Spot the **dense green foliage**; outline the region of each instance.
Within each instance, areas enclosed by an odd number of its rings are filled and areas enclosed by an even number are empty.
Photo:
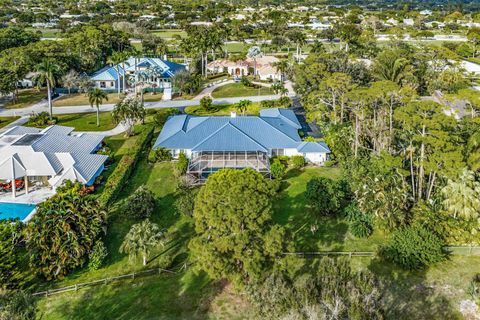
[[[305,158],[302,156],[292,156],[290,159],[290,164],[293,168],[298,169],[300,169],[304,167],[306,163]]]
[[[238,284],[248,279],[259,277],[262,273],[282,251],[284,244],[284,232],[281,227],[272,225],[272,198],[276,192],[276,187],[273,181],[264,178],[261,174],[250,169],[238,170],[226,169],[210,175],[206,183],[200,190],[195,202],[194,217],[196,234],[189,245],[193,258],[199,267],[215,279],[226,278]]]
[[[22,236],[21,232],[22,228],[22,222],[13,222],[9,220],[0,220],[0,255],[3,259],[0,259],[0,288],[8,288],[16,285],[19,280],[17,273],[19,269],[19,247]]]
[[[293,319],[383,319],[383,311],[380,305],[381,293],[378,281],[372,273],[355,273],[351,268],[347,260],[339,259],[323,258],[318,263],[308,267],[296,276],[285,274],[272,273],[261,281],[251,283],[247,288],[248,295],[260,318],[282,319],[286,318]]]
[[[83,265],[87,258],[105,223],[106,214],[93,198],[82,193],[79,185],[75,184],[71,188],[64,190],[58,190],[57,194],[39,205],[36,213],[25,229],[25,236],[31,260],[31,264],[36,272],[40,273],[49,279],[64,276],[74,269]]]
[[[177,160],[175,164],[175,172],[177,176],[180,176],[185,175],[188,169],[189,161],[187,157],[184,152],[180,152],[180,153]]]
[[[134,224],[126,235],[124,240],[119,250],[122,253],[128,254],[131,259],[135,259],[139,254],[142,258],[144,267],[147,263],[147,258],[149,253],[151,249],[161,244],[161,238],[163,237],[163,233],[157,224],[150,222],[147,218],[138,224]]]
[[[21,291],[10,291],[0,295],[0,319],[11,320],[31,320],[36,319],[36,313],[37,309],[36,305],[37,301],[33,296],[25,292]]]
[[[278,179],[280,179],[285,175],[287,167],[279,160],[278,159],[274,159],[270,166],[270,172],[273,178]]]
[[[91,252],[90,252],[89,256],[88,269],[92,271],[97,270],[102,266],[103,262],[103,261],[108,254],[107,248],[106,248],[104,244],[101,240],[97,240],[94,245]]]
[[[345,182],[323,177],[317,177],[319,178],[314,178],[308,182],[305,196],[309,205],[314,212],[321,215],[331,215],[339,213],[342,210],[349,195]]]
[[[154,194],[148,189],[142,186],[143,187],[138,188],[135,192],[126,199],[125,207],[123,209],[125,215],[131,217],[138,219],[144,219],[150,217],[154,211],[156,206],[156,202]]]
[[[154,128],[149,126],[144,128],[140,133],[136,143],[130,152],[122,157],[117,165],[106,181],[104,190],[99,198],[99,203],[106,207],[117,198],[124,187],[134,169],[137,162],[145,149],[150,143],[153,137]]]
[[[404,227],[394,232],[391,238],[385,246],[380,251],[381,255],[387,259],[396,263],[406,269],[422,269],[445,259],[445,254],[443,250],[443,241],[437,236],[429,230],[419,225],[413,225]]]

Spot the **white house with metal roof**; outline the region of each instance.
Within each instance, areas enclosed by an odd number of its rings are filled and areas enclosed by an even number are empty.
[[[238,116],[234,113],[230,116],[216,116],[200,117],[188,115],[177,115],[168,119],[155,143],[153,148],[164,148],[170,150],[174,158],[182,152],[190,159],[188,173],[201,180],[206,179],[210,173],[226,168],[252,168],[260,172],[269,173],[269,158],[276,156],[303,156],[309,162],[320,165],[326,161],[330,150],[323,142],[310,142],[302,141],[298,132],[302,127],[293,111],[286,109],[271,108],[260,110],[260,116]]]
[[[104,136],[98,135],[81,133],[77,134],[73,133],[73,128],[54,125],[43,129],[15,126],[0,135],[0,179],[9,182],[13,197],[16,197],[16,184],[24,179],[25,192],[28,193],[30,185],[38,184],[55,188],[61,185],[65,180],[78,181],[86,185],[91,185],[104,169],[104,164],[108,157],[104,155],[94,154],[100,147]]]
[[[144,57],[140,58],[131,57],[117,66],[111,65],[107,66],[96,72],[90,77],[95,84],[96,87],[107,90],[118,90],[118,87],[122,88],[123,84],[123,77],[126,76],[126,79],[133,79],[137,77],[138,82],[144,82],[155,85],[158,88],[162,88],[171,87],[171,79],[175,73],[187,70],[185,65],[157,58]]]

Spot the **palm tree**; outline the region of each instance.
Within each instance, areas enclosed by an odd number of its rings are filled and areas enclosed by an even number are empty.
[[[124,63],[125,57],[124,53],[118,51],[114,51],[111,56],[107,59],[107,63],[112,64],[115,68],[117,75],[117,82],[118,96],[120,99],[121,87],[121,79],[125,77],[125,75],[123,74],[123,77],[120,73],[120,63]],[[122,67],[122,72],[124,73],[125,72],[123,68]]]
[[[236,109],[244,115],[248,108],[252,103],[250,100],[241,100],[237,103],[236,108]]]
[[[130,230],[125,237],[123,242],[120,248],[120,253],[124,253],[129,254],[130,258],[135,259],[139,253],[142,257],[144,267],[147,263],[147,259],[148,255],[152,248],[157,246],[162,243],[161,239],[163,236],[163,232],[161,232],[158,225],[150,222],[147,218],[146,220],[132,226]]]
[[[388,80],[396,83],[401,85],[404,79],[408,77],[411,73],[411,66],[409,60],[402,55],[402,53],[397,50],[385,50],[378,55],[373,64],[372,68],[372,72],[375,77],[379,80]]]
[[[50,120],[52,120],[53,115],[53,111],[52,96],[51,96],[53,88],[55,87],[56,82],[56,78],[59,74],[60,68],[53,60],[46,58],[39,64],[35,67],[37,74],[35,79],[38,86],[43,86],[41,85],[46,84],[47,88],[47,93],[49,110]]]
[[[62,77],[62,80],[63,86],[67,88],[68,89],[68,93],[70,96],[71,92],[71,88],[77,87],[80,79],[78,72],[77,72],[74,70],[70,70],[69,72]]]
[[[94,104],[95,104],[97,111],[96,109],[97,115],[97,127],[100,126],[99,119],[99,111],[100,113],[99,107],[101,103],[102,105],[103,100],[107,100],[108,102],[108,94],[104,91],[99,88],[95,88],[91,90],[90,90],[88,94],[89,102],[92,108],[93,108]]]
[[[273,65],[276,69],[281,75],[281,80],[282,82],[285,81],[285,75],[289,69],[290,68],[289,64],[287,60],[279,60],[281,61],[274,62]]]
[[[126,135],[127,137],[131,135],[133,126],[136,121],[143,121],[146,113],[143,104],[136,98],[127,98],[122,101],[116,104],[112,112],[112,117],[115,124],[123,123],[126,127]]]
[[[262,52],[260,48],[258,46],[254,46],[250,48],[249,49],[247,54],[247,58],[248,57],[254,60],[254,77],[256,80],[257,72],[257,62],[256,60],[257,58],[262,56]]]
[[[464,169],[458,180],[454,181],[449,179],[447,184],[441,191],[442,196],[444,197],[443,204],[445,210],[455,218],[459,216],[466,219],[477,219],[480,215],[480,183],[475,180],[475,176],[473,172]]]

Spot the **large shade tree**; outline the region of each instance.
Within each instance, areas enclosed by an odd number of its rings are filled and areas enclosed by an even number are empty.
[[[276,192],[276,184],[259,173],[251,169],[238,170],[226,169],[210,175],[204,187],[200,191],[196,199],[193,217],[194,217],[196,234],[189,244],[193,256],[198,266],[213,278],[226,278],[238,284],[242,282],[259,276],[264,269],[282,252],[284,233],[282,227],[272,225],[272,199]]]

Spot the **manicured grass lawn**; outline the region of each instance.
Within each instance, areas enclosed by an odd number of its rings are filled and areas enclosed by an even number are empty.
[[[2,128],[6,126],[16,120],[20,118],[21,117],[0,117],[0,128]]]
[[[256,88],[244,86],[243,84],[239,83],[234,83],[232,84],[227,84],[219,87],[215,89],[212,93],[212,97],[217,98],[236,97],[264,95],[272,95],[274,94],[273,90],[267,87],[259,86],[261,87]]]
[[[3,108],[8,109],[18,109],[28,107],[39,102],[43,99],[47,97],[46,90],[30,89],[23,89],[18,91],[17,102],[10,101],[4,104]]]
[[[61,33],[62,33],[60,29],[44,28],[26,28],[30,31],[37,32],[41,31],[41,37],[46,38],[53,38],[62,37]]]
[[[231,53],[241,53],[247,50],[249,45],[241,42],[237,43],[230,43],[226,44],[223,46],[223,50],[226,50]]]
[[[176,35],[178,35],[183,38],[187,36],[187,33],[184,31],[180,29],[161,29],[159,30],[153,30],[152,33],[157,36],[166,39],[172,38]]]
[[[76,93],[77,94],[65,95],[55,100],[53,104],[56,107],[66,107],[71,106],[90,105],[88,100],[88,96],[84,94]],[[122,100],[124,96],[122,93],[119,98],[117,93],[108,93],[108,100],[104,100],[103,104],[115,104]],[[158,93],[154,95],[150,93],[144,93],[144,102],[158,101],[162,99],[162,94]]]
[[[91,113],[82,113],[59,115],[54,115],[58,120],[56,124],[58,125],[67,126],[75,128],[75,131],[106,131],[112,129],[116,126],[113,122],[112,117],[110,112],[100,112],[100,126],[97,126],[96,121],[96,111]],[[32,127],[36,125],[29,122],[24,125]]]
[[[184,109],[186,113],[201,116],[213,115],[217,116],[221,116],[230,115],[230,111],[236,111],[239,116],[238,112],[235,107],[235,105],[229,104],[220,104],[218,105],[213,105],[213,110],[209,111],[205,110],[199,106],[190,106]],[[258,115],[260,110],[260,102],[252,102],[245,113],[247,115]]]

